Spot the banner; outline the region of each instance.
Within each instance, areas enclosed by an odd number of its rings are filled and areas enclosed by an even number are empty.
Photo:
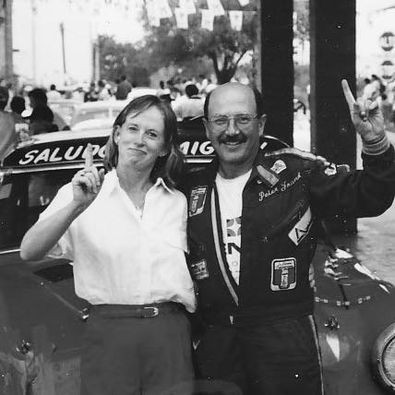
[[[207,0],[208,7],[209,11],[210,9],[214,15],[225,15],[225,11],[220,1],[221,0]]]
[[[201,13],[202,17],[201,22],[201,27],[208,30],[213,31],[214,17],[215,16],[213,12],[210,10],[205,9],[201,9]]]
[[[182,8],[175,8],[175,15],[177,27],[181,29],[188,29],[188,14],[186,10]]]
[[[242,30],[243,18],[243,13],[242,11],[234,10],[230,10],[229,13],[230,24],[232,29],[237,31],[241,31]]]
[[[149,22],[151,26],[159,27],[160,25],[160,16],[158,10],[158,9],[155,5],[155,4],[154,0],[147,0],[146,5],[147,14]]]
[[[168,0],[156,0],[156,6],[158,9],[158,13],[160,18],[171,18],[173,15],[170,7],[168,3]]]
[[[196,8],[193,0],[179,0],[179,8],[183,9],[188,14],[195,14],[196,12]]]

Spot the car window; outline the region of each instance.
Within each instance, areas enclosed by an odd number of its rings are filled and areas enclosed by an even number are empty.
[[[18,174],[5,177],[0,187],[0,249],[15,248],[19,247],[22,238],[25,233],[36,221],[39,215],[48,205],[52,200],[60,187],[70,181],[76,169],[68,170],[57,170]]]

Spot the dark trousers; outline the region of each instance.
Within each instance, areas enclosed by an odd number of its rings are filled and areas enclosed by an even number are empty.
[[[94,308],[90,313],[85,334],[85,349],[82,356],[81,379],[82,395],[181,395],[190,394],[194,377],[191,356],[190,323],[181,308],[175,308],[151,318],[128,317],[127,311],[128,307],[118,306],[105,306],[106,314]]]
[[[214,388],[218,388],[217,393],[223,395],[293,395],[297,394],[310,395],[322,395],[322,384],[318,345],[314,323],[311,316],[282,319],[278,321],[245,326],[231,326],[209,325],[202,337],[195,354],[198,373],[198,378],[211,381]],[[224,389],[227,384],[229,389]]]

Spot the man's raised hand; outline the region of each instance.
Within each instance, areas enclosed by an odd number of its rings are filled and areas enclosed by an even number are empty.
[[[373,101],[368,99],[358,98],[356,101],[353,95],[346,79],[341,80],[344,95],[348,105],[352,121],[356,130],[361,136],[364,141],[368,143],[377,141],[385,135],[383,116],[379,108],[377,101]]]

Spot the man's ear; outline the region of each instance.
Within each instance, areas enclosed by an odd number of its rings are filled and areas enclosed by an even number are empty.
[[[265,126],[267,118],[266,114],[264,114],[259,118],[258,119],[258,124],[259,132],[259,136],[262,136],[264,131]]]

